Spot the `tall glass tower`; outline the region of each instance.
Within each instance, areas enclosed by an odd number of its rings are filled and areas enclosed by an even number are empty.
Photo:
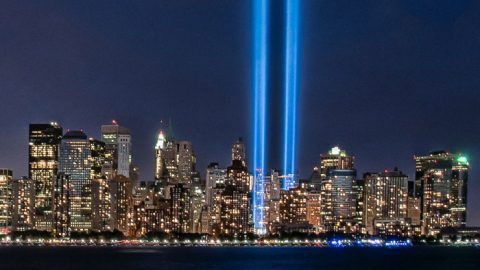
[[[50,231],[52,228],[52,201],[53,179],[56,177],[58,168],[58,149],[63,133],[63,128],[58,124],[54,122],[47,124],[29,124],[29,161],[28,178],[33,180],[35,187],[35,200],[34,204],[35,210],[35,230],[45,230]]]
[[[86,135],[83,131],[68,131],[63,137],[60,145],[59,154],[59,173],[62,173],[69,177],[69,182],[70,218],[72,231],[87,231],[92,229],[92,206],[91,185],[92,181],[91,174],[92,167],[90,143]]]
[[[107,171],[107,176],[111,179],[116,175],[122,175],[126,177],[130,177],[131,151],[131,137],[130,133],[128,129],[119,125],[113,120],[111,125],[102,125],[101,130],[102,136],[102,140],[106,146],[106,164],[110,167]]]

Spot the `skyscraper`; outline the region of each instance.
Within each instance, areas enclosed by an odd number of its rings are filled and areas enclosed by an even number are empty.
[[[345,232],[351,232],[352,229],[356,211],[356,196],[355,192],[356,176],[356,169],[336,169],[328,171],[327,178],[323,183],[321,193],[321,203],[322,209],[321,213],[322,217],[322,224],[327,231],[331,230]]]
[[[245,145],[241,136],[233,145],[232,148],[232,162],[233,160],[237,160],[241,161],[243,166],[246,166],[246,156]]]
[[[116,121],[112,121],[112,125],[102,125],[101,130],[102,136],[102,140],[105,144],[106,152],[106,164],[109,168],[110,173],[107,173],[108,178],[112,178],[116,175],[122,175],[126,177],[130,177],[131,153],[131,136],[129,130],[126,128],[118,125]]]
[[[177,155],[178,175],[178,179],[179,183],[188,185],[192,184],[194,175],[196,174],[195,165],[196,167],[196,159],[195,155],[193,151],[192,144],[190,141],[180,141],[177,146]]]
[[[166,138],[162,130],[159,133],[155,147],[155,180],[159,180],[165,176],[167,172],[166,165],[165,148],[166,150]]]
[[[35,229],[40,230],[46,230],[50,231],[52,228],[52,197],[53,183],[58,170],[58,152],[59,146],[63,133],[62,127],[54,122],[49,124],[29,124],[29,165],[28,178],[33,180],[35,187]]]
[[[8,234],[11,230],[12,220],[12,178],[13,174],[11,170],[7,169],[0,169],[0,235]]]
[[[220,234],[238,237],[246,235],[249,231],[248,220],[249,215],[250,203],[248,193],[244,192],[240,190],[236,187],[231,185],[227,185],[221,194],[220,221]]]
[[[205,196],[204,191],[200,182],[200,181],[195,180],[190,187],[190,224],[191,222],[190,229],[190,233],[199,233],[201,228],[201,217],[202,209],[205,204]]]
[[[66,175],[69,179],[70,218],[72,231],[87,231],[92,229],[92,200],[91,187],[92,179],[91,175],[92,171],[91,152],[90,143],[86,135],[83,131],[73,131],[68,131],[63,137],[60,145],[59,154],[59,167],[58,171]]]
[[[12,231],[23,231],[32,230],[34,227],[34,213],[35,191],[35,186],[33,181],[27,177],[21,177],[23,178],[12,180],[12,195],[13,199],[12,206]]]
[[[227,168],[227,172],[226,185],[231,185],[236,187],[240,190],[244,192],[248,192],[251,191],[250,179],[250,175],[246,166],[242,165],[242,162],[239,160],[233,160],[232,165]]]
[[[281,221],[280,218],[280,210],[281,188],[281,178],[277,170],[270,170],[270,174],[265,177],[264,182],[264,219],[265,224],[267,232],[271,233],[275,233],[277,230]]]
[[[239,191],[247,192],[251,191],[252,187],[250,181],[250,175],[248,169],[246,165],[245,154],[245,145],[240,137],[232,146],[232,164],[227,168],[227,172],[226,185],[231,185],[237,187]]]
[[[132,234],[131,230],[132,228],[130,224],[133,218],[131,214],[133,209],[133,199],[132,195],[133,187],[131,180],[129,178],[122,175],[116,175],[109,183],[109,188],[111,204],[111,210],[110,214],[111,220],[110,228],[120,230],[123,234],[128,236]]]
[[[327,154],[322,154],[320,157],[320,175],[322,179],[326,179],[328,171],[336,169],[350,169],[354,167],[354,157],[347,155],[346,151],[341,149],[336,146],[331,149]]]
[[[320,166],[320,175],[322,179],[321,186],[321,220],[322,226],[325,231],[337,231],[348,232],[352,229],[356,211],[356,196],[355,192],[356,178],[356,171],[353,167],[354,163],[354,157],[347,155],[346,151],[342,150],[337,147],[333,147],[326,155],[321,155]]]
[[[389,231],[388,228],[398,227],[403,232],[405,227],[410,226],[410,221],[407,222],[408,190],[408,176],[396,169],[392,171],[386,171],[379,173],[365,174],[365,202],[366,209],[364,218],[368,233],[372,235],[381,233],[390,234],[397,234],[400,230]]]
[[[173,232],[180,233],[189,233],[191,229],[190,215],[191,209],[190,194],[190,190],[182,184],[178,184],[171,187],[170,189],[171,199],[170,197],[171,220],[171,227]]]
[[[295,188],[281,191],[280,210],[280,219],[282,226],[282,231],[289,232],[309,232],[312,227],[308,222],[307,211],[307,194],[306,190],[300,187]]]
[[[70,183],[70,176],[62,172],[59,172],[56,177],[54,182],[53,199],[53,235],[56,237],[68,237],[72,230],[71,214],[72,208],[70,197],[72,191],[72,187]],[[79,215],[76,213],[77,217]]]
[[[92,169],[91,175],[92,179],[98,179],[103,177],[104,176],[104,172],[103,171],[105,163],[106,155],[106,144],[103,142],[99,140],[92,138],[89,139],[90,149],[91,154],[90,157],[91,161]]]
[[[319,192],[321,188],[322,178],[318,166],[315,166],[308,180],[308,184],[312,187],[311,188]]]
[[[112,210],[112,195],[110,189],[113,179],[108,179],[104,177],[92,179],[92,229],[95,231],[113,231]]]
[[[466,226],[467,189],[469,164],[467,158],[459,154],[453,154],[443,151],[431,152],[429,156],[416,156],[416,195],[421,198],[422,234],[436,235],[442,227],[459,227]]]
[[[225,183],[227,176],[227,170],[219,167],[218,163],[210,163],[207,168],[206,171],[205,186],[206,204],[209,208],[213,205],[213,189],[214,189],[219,185],[225,185]]]
[[[170,123],[167,130],[165,134],[165,140],[164,149],[162,152],[162,159],[164,160],[166,171],[166,182],[174,184],[178,182],[179,175],[178,172],[178,163],[177,156],[178,150],[176,141],[175,136],[173,130],[172,124]]]
[[[307,190],[306,197],[306,214],[308,223],[312,226],[315,231],[316,232],[317,232],[321,231],[321,221],[320,217],[321,209],[321,203],[320,192],[315,190]]]

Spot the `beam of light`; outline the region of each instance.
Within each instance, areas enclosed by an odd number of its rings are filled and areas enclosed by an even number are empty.
[[[284,141],[283,164],[284,175],[286,176],[281,187],[285,190],[294,187],[295,183],[296,157],[296,135],[297,129],[296,125],[297,89],[298,85],[297,80],[298,74],[298,30],[299,4],[299,0],[286,0],[286,21],[285,50],[285,61],[284,116]]]
[[[253,220],[255,233],[260,234],[264,234],[266,230],[264,222],[264,178],[266,154],[266,123],[267,101],[267,73],[268,21],[268,0],[253,0],[253,28],[253,93],[254,98],[253,111],[254,136],[253,153],[253,171],[254,175],[253,194]]]

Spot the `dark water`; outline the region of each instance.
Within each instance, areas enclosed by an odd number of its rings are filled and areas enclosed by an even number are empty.
[[[107,270],[152,269],[268,269],[346,269],[351,270],[366,269],[409,270],[446,269],[451,270],[480,269],[480,248],[428,247],[400,248],[395,249],[379,248],[290,248],[244,247],[240,248],[226,247],[192,247],[136,248],[86,247],[0,247],[0,269],[46,269],[53,270],[80,269],[84,270],[97,269]]]

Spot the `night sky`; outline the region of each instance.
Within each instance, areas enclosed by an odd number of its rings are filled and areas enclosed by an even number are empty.
[[[84,129],[89,136],[100,137],[100,126],[114,119],[131,130],[133,143],[133,162],[140,166],[141,180],[152,180],[155,138],[162,121],[172,120],[177,140],[191,140],[198,158],[198,168],[203,175],[207,164],[214,160],[226,167],[229,163],[231,144],[240,136],[244,137],[251,150],[250,135],[252,68],[252,13],[250,0],[199,0],[143,1],[1,1],[0,6],[0,124],[0,167],[13,168],[15,177],[27,175],[28,124],[57,121],[66,129]],[[321,154],[336,144],[355,155],[359,174],[397,166],[412,177],[414,172],[413,155],[441,149],[464,153],[469,157],[472,168],[469,186],[469,225],[480,225],[480,191],[478,162],[480,155],[480,1],[412,0],[335,1],[303,0],[301,8],[298,165],[301,176],[307,177]],[[269,167],[281,167],[281,108],[283,48],[283,1],[272,0],[270,68],[270,122]]]

